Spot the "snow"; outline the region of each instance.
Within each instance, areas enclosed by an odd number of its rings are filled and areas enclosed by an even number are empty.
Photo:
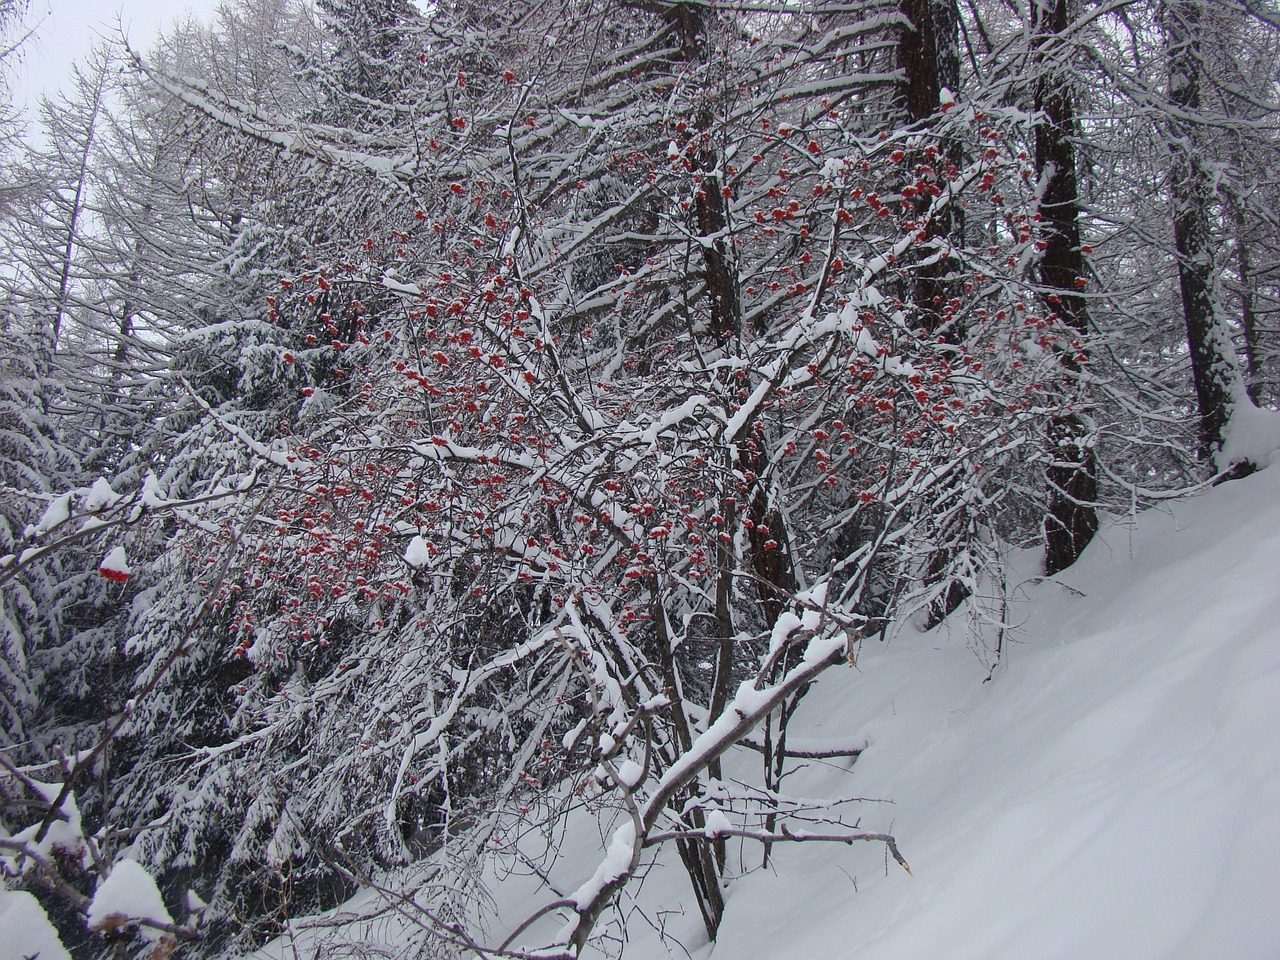
[[[105,577],[116,580],[125,581],[131,576],[132,571],[128,563],[124,547],[118,545],[110,550],[99,564],[99,572]]]
[[[411,566],[417,568],[423,567],[430,562],[431,556],[428,546],[422,537],[415,535],[409,543],[404,556],[405,562]]]
[[[828,659],[837,652],[844,649],[848,644],[848,637],[838,632],[815,635],[806,646],[805,652],[802,659],[802,664],[818,664]]]
[[[4,931],[0,943],[0,960],[70,960],[70,955],[63,946],[55,930],[40,904],[32,894],[24,891],[10,891],[0,888],[0,931]]]
[[[98,888],[89,906],[86,921],[89,928],[95,930],[112,929],[128,920],[146,920],[171,925],[173,921],[164,904],[154,879],[141,865],[132,859],[123,858],[114,865],[110,874]],[[142,924],[139,932],[147,939],[157,939],[161,932]]]
[[[85,853],[85,841],[80,813],[73,791],[63,801],[59,809],[60,816],[53,819],[41,839],[36,840],[43,824],[42,820],[31,824],[11,837],[13,841],[24,844],[29,851],[49,860],[56,855],[70,861],[80,861]],[[0,856],[0,864],[8,873],[15,874],[34,868],[34,862],[15,851]],[[51,804],[56,801],[61,791],[61,785],[30,780],[31,784],[40,791],[45,802]]]
[[[706,814],[704,831],[708,837],[712,837],[732,831],[733,827],[731,823],[722,811],[718,810],[711,810]]]
[[[634,788],[640,783],[644,776],[644,767],[633,759],[626,759],[617,765],[617,773],[619,781],[628,788]]]
[[[905,626],[889,643],[863,642],[856,669],[837,667],[823,675],[796,714],[790,734],[801,743],[868,743],[857,762],[795,763],[786,788],[793,797],[857,796],[887,800],[859,808],[862,830],[892,832],[915,875],[897,869],[878,845],[775,844],[769,870],[759,870],[759,844],[730,841],[725,917],[716,944],[706,944],[679,861],[667,850],[622,897],[650,915],[666,909],[668,944],[641,923],[628,925],[630,960],[667,960],[688,950],[694,960],[806,960],[817,955],[865,960],[1181,960],[1274,960],[1280,937],[1280,818],[1280,760],[1273,746],[1280,712],[1280,469],[1215,488],[1199,498],[1109,523],[1078,564],[1052,580],[1040,577],[1038,551],[1017,557],[1004,655],[993,674],[994,636],[969,637],[962,612],[929,634]],[[611,874],[612,851],[569,843],[562,875]],[[498,892],[504,918],[528,915],[528,888]],[[759,763],[725,756],[726,779]],[[712,808],[706,830],[718,833],[726,827]]]
[[[67,521],[70,515],[69,507],[71,495],[68,493],[56,498],[48,507],[36,525],[35,533],[43,534]]]
[[[869,738],[870,745],[849,773],[816,767],[796,775],[791,791],[883,797],[893,802],[863,819],[866,829],[892,829],[916,876],[885,868],[880,852],[813,845],[778,850],[771,872],[755,871],[731,884],[720,939],[693,956],[761,960],[857,955],[862,960],[1075,960],[1274,959],[1280,938],[1280,818],[1280,760],[1273,746],[1280,715],[1280,471],[1266,471],[1173,509],[1110,525],[1077,565],[1053,580],[1026,582],[1015,592],[1013,618],[1019,625],[991,682],[958,623],[927,634],[903,632],[887,645],[864,645],[858,668],[826,675],[795,720],[804,734]],[[632,955],[655,960],[667,952],[656,944]]]
[[[771,657],[791,638],[792,634],[799,630],[813,632],[817,630],[823,619],[822,608],[826,602],[829,581],[823,581],[810,590],[803,592],[797,596],[797,601],[803,608],[803,618],[790,611],[784,611],[780,614],[771,631],[769,653]]]
[[[119,499],[119,495],[114,492],[108,481],[103,478],[98,477],[86,493],[82,502],[82,509],[87,512],[95,512],[114,505]]]
[[[185,896],[185,902],[188,913],[194,915],[200,915],[206,910],[208,905],[194,890],[188,889]]]
[[[610,883],[622,876],[630,869],[635,846],[636,835],[634,822],[626,820],[614,830],[605,856],[590,879],[568,897],[581,909],[587,908],[598,893]]]
[[[1079,563],[1054,579],[1040,576],[1038,551],[1014,557],[1003,653],[993,671],[996,638],[989,632],[971,636],[963,610],[928,634],[905,624],[888,642],[863,641],[856,667],[834,667],[821,676],[793,718],[789,736],[797,744],[865,744],[859,758],[793,762],[784,785],[792,798],[864,797],[856,810],[859,830],[892,832],[914,875],[895,867],[878,844],[777,843],[763,871],[758,843],[728,838],[726,911],[716,944],[707,943],[678,858],[670,845],[648,850],[636,866],[634,821],[616,806],[611,817],[580,810],[556,841],[563,857],[549,870],[549,882],[579,907],[633,868],[637,877],[620,895],[623,916],[662,916],[666,942],[644,921],[628,923],[626,956],[631,959],[808,960],[816,955],[881,960],[1274,960],[1280,937],[1280,817],[1280,759],[1274,747],[1280,709],[1280,468],[1214,488],[1198,498],[1109,521]],[[494,943],[555,894],[537,879],[495,870],[485,919]],[[698,738],[695,754],[763,694],[745,684],[720,720]],[[759,755],[737,750],[723,756],[725,784],[758,777]],[[526,943],[553,943],[564,913],[547,916],[519,936]],[[705,830],[718,836],[734,826],[711,791]],[[811,630],[820,620],[820,596],[799,617]],[[819,632],[809,644],[815,657],[834,641]],[[379,928],[392,955],[398,934]],[[263,955],[289,956],[284,942]]]
[[[165,506],[167,502],[160,488],[159,480],[153,472],[148,471],[145,476],[141,491],[140,502],[145,507],[153,509]]]
[[[1222,449],[1216,460],[1222,467],[1239,462],[1250,462],[1260,467],[1272,463],[1280,446],[1280,412],[1260,408],[1249,402],[1239,402],[1233,406]]]

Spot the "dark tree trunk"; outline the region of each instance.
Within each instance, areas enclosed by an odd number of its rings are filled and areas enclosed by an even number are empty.
[[[1214,286],[1215,267],[1208,212],[1210,189],[1200,157],[1201,151],[1196,128],[1203,68],[1200,40],[1202,10],[1198,0],[1167,0],[1162,11],[1169,76],[1168,93],[1173,106],[1170,181],[1174,209],[1173,222],[1182,305],[1198,406],[1200,455],[1218,470],[1230,470],[1226,479],[1247,475],[1257,468],[1246,460],[1232,464],[1223,462],[1222,449],[1233,407],[1249,402],[1225,321],[1216,301]]]
[[[714,123],[714,103],[709,99],[698,104],[690,120],[695,136],[699,138],[698,149],[692,155],[693,171],[703,175],[693,198],[697,235],[707,241],[701,243],[703,274],[709,305],[709,330],[718,344],[742,333],[742,312],[737,271],[728,236],[729,202],[716,175],[718,157],[710,136]],[[720,883],[726,853],[723,841],[678,840],[677,850],[691,883],[708,938],[714,941],[725,909]],[[731,601],[734,561],[733,553],[721,545],[717,552],[718,570],[716,609],[718,652],[709,708],[712,721],[726,708],[734,660],[734,634]],[[680,61],[694,67],[707,61],[708,8],[699,3],[661,3],[647,8],[659,13],[680,44]],[[702,810],[695,805],[685,816],[696,831],[706,825]],[[676,806],[681,808],[699,789],[696,782],[689,787],[691,793],[677,799]],[[710,777],[719,779],[721,772],[718,760],[707,770]],[[734,518],[729,510],[730,525]]]
[[[1260,401],[1262,372],[1258,352],[1258,334],[1254,282],[1249,245],[1241,212],[1238,219],[1237,240],[1238,255],[1237,263],[1241,288],[1241,324],[1244,346],[1244,365],[1247,395],[1256,406]]]
[[[764,486],[757,486],[747,508],[747,516],[752,525],[748,530],[748,537],[751,547],[751,561],[756,580],[756,587],[767,627],[772,628],[791,597],[797,589],[785,519],[780,511],[770,506]],[[745,470],[752,463],[757,470],[762,469],[764,458],[758,455],[743,454],[742,461]]]
[[[898,66],[902,73],[897,92],[898,101],[911,122],[926,121],[939,111],[941,89],[945,88],[955,92],[959,84],[958,11],[954,0],[900,0],[900,11],[910,25],[903,27],[899,34],[897,53]]]
[[[896,92],[897,104],[903,119],[912,126],[926,126],[939,116],[941,91],[945,88],[955,93],[959,85],[958,11],[953,0],[900,0],[900,11],[908,23],[901,28],[898,39],[897,58],[901,77]],[[954,269],[954,263],[946,257],[917,267],[912,272],[915,288],[906,296],[920,308],[924,325],[931,334],[937,333],[940,325],[941,305],[949,296],[949,287],[944,278]],[[958,239],[963,230],[958,206],[952,205],[929,221],[921,251],[928,252],[936,241]],[[916,203],[916,215],[924,215],[930,204],[930,198],[924,194]],[[952,151],[943,151],[957,165],[961,158]],[[956,331],[947,331],[948,339],[959,340]]]
[[[1079,228],[1080,213],[1074,144],[1075,126],[1072,92],[1064,69],[1056,63],[1068,24],[1067,0],[1031,0],[1031,16],[1034,49],[1041,59],[1034,87],[1034,108],[1042,116],[1036,128],[1036,168],[1045,189],[1039,211],[1044,221],[1046,246],[1040,264],[1040,279],[1045,291],[1047,310],[1055,312],[1065,325],[1083,336],[1089,329],[1088,306],[1077,285],[1085,280]],[[1098,531],[1096,457],[1083,422],[1074,413],[1053,418],[1047,431],[1052,461],[1047,471],[1049,505],[1044,522],[1046,546],[1046,572],[1051,575],[1072,565]],[[1078,369],[1074,355],[1064,354],[1062,363],[1071,370]]]
[[[912,126],[927,127],[940,117],[942,89],[957,93],[959,85],[959,14],[954,0],[900,0],[899,9],[906,21],[898,36],[897,61],[902,75],[895,95],[902,118]],[[954,281],[948,279],[957,265],[946,256],[913,266],[907,298],[917,306],[922,326],[931,335],[942,336],[950,343],[960,343],[964,332],[953,326],[942,327],[942,305],[953,295]],[[929,587],[947,581],[931,604],[926,626],[941,624],[970,594],[963,583],[951,577],[957,553],[955,542],[963,533],[966,518],[962,508],[941,519],[938,540],[944,545],[930,557],[923,579]],[[963,225],[959,206],[948,206],[941,214],[929,218],[923,242],[918,249],[923,260],[939,245],[962,241]],[[925,193],[915,203],[917,217],[927,215],[932,199]],[[944,149],[943,155],[958,166],[962,159],[956,149]]]
[[[694,170],[702,173],[702,180],[694,198],[698,235],[710,241],[701,245],[704,267],[703,274],[710,305],[710,328],[718,342],[740,333],[742,311],[738,285],[737,266],[730,249],[727,231],[729,224],[729,201],[723,192],[723,185],[715,174],[718,158],[715,150],[706,139],[714,123],[711,103],[702,103],[693,119],[693,127],[705,141],[693,158]],[[665,15],[678,32],[683,59],[690,63],[704,63],[707,57],[707,37],[706,12],[700,4],[680,3],[669,8]]]

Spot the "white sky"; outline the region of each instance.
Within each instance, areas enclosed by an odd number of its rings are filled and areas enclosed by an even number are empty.
[[[32,0],[25,22],[36,27],[36,33],[27,43],[17,70],[16,103],[30,106],[41,93],[54,94],[68,76],[72,62],[86,53],[98,36],[115,36],[118,23],[122,23],[132,45],[144,51],[164,27],[190,14],[207,21],[212,19],[219,0],[96,0]]]

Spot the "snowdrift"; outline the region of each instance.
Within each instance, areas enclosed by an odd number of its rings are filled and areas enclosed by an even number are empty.
[[[1280,956],[1280,503],[1280,470],[1273,469],[1162,509],[1111,520],[1077,566],[1050,580],[1035,575],[1037,556],[1016,557],[1008,588],[1011,622],[994,672],[989,656],[995,638],[968,636],[962,614],[928,634],[905,628],[888,643],[865,642],[854,668],[836,668],[824,675],[802,706],[792,734],[812,744],[866,744],[858,761],[800,763],[786,785],[792,795],[818,798],[866,796],[864,829],[893,831],[913,873],[902,871],[880,847],[804,844],[778,849],[762,870],[759,845],[731,846],[726,915],[717,943],[707,943],[674,852],[666,851],[626,892],[608,949],[638,960],[811,960],[816,957],[898,960],[1270,960]],[[561,857],[548,879],[560,890],[572,890],[600,868],[611,826],[584,818],[562,835]],[[495,900],[483,907],[494,943],[549,895],[540,879],[516,873],[491,878]],[[347,930],[393,954],[405,929],[386,919]],[[311,931],[263,950],[263,956],[285,957],[332,934]],[[561,922],[550,916],[521,935],[522,943],[546,942]],[[346,906],[348,916],[373,908],[377,898],[366,893]]]
[[[700,958],[781,960],[855,956],[862,960],[1206,960],[1280,957],[1280,487],[1280,470],[1273,469],[1168,508],[1112,521],[1075,567],[1050,581],[1030,578],[1015,589],[1004,659],[991,678],[957,628],[901,635],[884,647],[865,646],[856,670],[827,675],[802,708],[811,736],[867,738],[868,747],[851,771],[806,771],[805,793],[859,794],[892,800],[887,815],[914,877],[864,851],[811,847],[783,852],[774,870],[748,874],[731,885],[721,937],[693,954]],[[886,826],[886,810],[876,810],[870,827]],[[648,946],[640,955],[657,958],[668,951]]]

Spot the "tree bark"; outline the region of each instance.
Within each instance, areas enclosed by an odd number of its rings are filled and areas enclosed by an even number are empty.
[[[899,9],[907,23],[900,30],[897,48],[897,63],[902,75],[896,91],[897,105],[906,123],[920,128],[932,125],[941,115],[942,89],[957,93],[960,82],[959,59],[959,14],[954,0],[900,0]],[[963,332],[952,324],[942,325],[942,304],[952,296],[956,281],[949,278],[957,266],[953,258],[943,257],[912,267],[910,288],[905,295],[918,309],[922,327],[932,336],[939,336],[956,345],[963,339]],[[928,627],[936,626],[953,613],[970,594],[964,584],[950,576],[957,554],[954,544],[957,536],[962,536],[966,516],[961,508],[942,520],[938,541],[944,545],[930,557],[923,578],[929,587],[947,580],[930,606],[926,623]],[[948,205],[940,214],[930,217],[916,257],[927,257],[938,244],[958,243],[963,238],[963,222],[958,205]],[[917,217],[927,215],[932,199],[926,194],[914,201]],[[942,154],[959,167],[962,158],[955,146]],[[918,163],[927,160],[921,153]]]
[[[1044,224],[1046,246],[1040,264],[1040,280],[1045,289],[1046,309],[1056,313],[1065,325],[1083,336],[1089,331],[1088,307],[1077,283],[1084,283],[1084,265],[1079,226],[1080,213],[1074,140],[1076,130],[1072,92],[1064,71],[1056,63],[1068,26],[1067,0],[1031,0],[1032,40],[1039,68],[1034,84],[1034,109],[1040,116],[1036,128],[1036,168],[1044,190],[1039,210]],[[1043,525],[1046,544],[1045,573],[1052,575],[1072,565],[1098,531],[1096,457],[1085,423],[1073,413],[1053,417],[1048,428],[1051,462],[1047,470],[1048,508]],[[1063,354],[1062,363],[1071,371],[1079,369],[1073,354]]]
[[[959,85],[958,11],[954,0],[900,0],[899,9],[910,25],[903,27],[899,34],[897,53],[898,66],[902,73],[897,92],[898,101],[911,122],[926,121],[938,112],[942,87],[955,91]]]
[[[1223,449],[1232,412],[1241,404],[1250,404],[1215,284],[1215,262],[1208,210],[1211,189],[1200,158],[1202,153],[1196,123],[1200,110],[1200,93],[1203,69],[1200,40],[1203,12],[1199,0],[1166,0],[1162,13],[1168,69],[1168,96],[1173,107],[1170,178],[1175,248],[1177,254],[1180,293],[1197,400],[1200,456],[1229,479],[1251,474],[1257,466],[1247,461],[1226,462]]]
[[[896,92],[896,101],[903,120],[911,126],[927,126],[940,115],[940,96],[944,88],[955,92],[959,86],[959,16],[954,0],[900,0],[899,10],[908,22],[900,30],[897,48],[897,64],[901,73]],[[909,295],[921,311],[924,325],[931,335],[939,332],[942,301],[948,299],[948,286],[944,278],[954,269],[954,263],[946,257],[917,267],[912,272],[914,288]],[[958,239],[964,230],[958,205],[950,205],[929,221],[921,251],[929,251],[935,241]],[[916,214],[923,215],[931,204],[926,194],[916,201]],[[953,151],[945,151],[949,159],[958,165],[961,158]],[[958,341],[957,333],[950,331],[949,340]]]

